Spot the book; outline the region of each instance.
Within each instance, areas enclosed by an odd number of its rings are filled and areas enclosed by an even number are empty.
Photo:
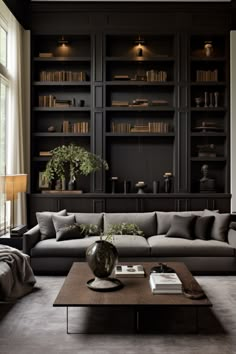
[[[149,281],[151,289],[154,294],[169,294],[173,293],[178,294],[182,293],[182,283],[177,274],[175,273],[151,273],[150,276]]]
[[[145,273],[144,268],[142,265],[117,265],[115,268],[115,275],[118,277],[145,277]]]

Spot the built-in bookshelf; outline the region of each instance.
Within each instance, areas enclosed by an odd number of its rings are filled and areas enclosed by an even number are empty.
[[[51,155],[50,151],[59,145],[72,143],[81,145],[90,150],[91,144],[91,84],[92,76],[91,39],[90,35],[70,35],[66,36],[56,35],[33,35],[32,40],[32,117],[31,123],[32,127],[32,141],[31,145],[32,163],[32,182],[31,187],[34,192],[40,191],[39,186],[39,174],[45,169],[45,165]],[[89,192],[90,185],[89,181],[84,180],[85,184],[85,189]]]
[[[203,164],[208,164],[209,178],[213,179],[215,185],[214,192],[228,192],[229,156],[229,90],[228,41],[224,35],[219,35],[205,34],[203,35],[192,35],[190,38],[190,51],[189,55],[190,75],[190,118],[191,122],[190,143],[191,150],[190,159],[190,170],[191,192],[199,192],[199,173]]]
[[[103,34],[100,48],[96,43],[93,35],[32,35],[32,130],[31,159],[32,167],[31,192],[40,192],[38,185],[39,172],[43,171],[50,156],[50,150],[59,145],[73,143],[81,145],[93,152],[100,152],[110,165],[107,173],[102,172],[99,184],[94,177],[89,178],[81,177],[79,187],[86,192],[99,191],[108,194],[112,189],[112,177],[117,177],[116,193],[124,193],[124,181],[129,181],[129,193],[137,193],[136,183],[143,180],[147,186],[144,193],[153,193],[154,182],[158,183],[158,193],[164,193],[164,180],[163,175],[167,172],[173,175],[171,193],[199,193],[203,165],[207,164],[210,178],[215,180],[215,193],[229,193],[229,120],[228,39],[226,35],[192,34],[180,39],[180,34],[131,34]]]

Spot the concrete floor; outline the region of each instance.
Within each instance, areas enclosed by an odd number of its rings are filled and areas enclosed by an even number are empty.
[[[152,334],[133,333],[133,314],[130,310],[106,311],[100,309],[93,311],[86,308],[80,309],[74,308],[70,310],[70,330],[77,331],[105,332],[101,334],[80,334],[66,335],[66,310],[62,308],[54,308],[52,305],[63,282],[65,277],[38,276],[36,286],[33,292],[21,299],[17,303],[10,305],[0,304],[0,354],[64,354],[68,353],[93,354],[123,353],[128,354],[138,353],[157,354],[219,354],[236,354],[236,276],[202,276],[196,277],[214,305],[211,310],[204,310],[199,312],[199,334],[161,333],[155,328]],[[172,313],[167,311],[161,314],[154,314],[154,325],[168,318],[173,325],[171,331],[178,327],[182,330],[182,325],[185,321],[186,329],[192,330],[194,318],[177,314],[175,318]],[[153,315],[149,313],[147,317]]]

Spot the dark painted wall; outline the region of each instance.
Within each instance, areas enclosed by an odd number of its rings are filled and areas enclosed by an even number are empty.
[[[25,29],[29,29],[31,20],[30,11],[31,6],[30,5],[30,0],[3,0],[10,10],[21,24]]]

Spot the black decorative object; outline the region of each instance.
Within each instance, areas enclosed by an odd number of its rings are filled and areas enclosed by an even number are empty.
[[[111,178],[111,193],[116,193],[116,187],[118,179],[119,178],[114,176],[112,177]]]
[[[166,172],[166,174],[165,172],[163,176],[164,178],[164,192],[166,193],[170,193],[172,188],[172,173],[168,172]]]
[[[117,262],[118,258],[118,253],[116,247],[111,243],[104,240],[98,240],[88,247],[86,253],[86,258],[89,266],[95,276],[94,280],[89,282],[88,286],[94,290],[103,291],[101,290],[109,289],[107,290],[117,289],[117,279],[114,283],[114,278],[109,278]]]
[[[170,267],[165,263],[159,263],[158,265],[151,268],[150,273],[175,273],[175,270]]]
[[[159,193],[160,182],[158,181],[153,181],[153,194]]]
[[[131,187],[131,181],[124,180],[123,184],[124,182],[124,194],[130,193]]]

